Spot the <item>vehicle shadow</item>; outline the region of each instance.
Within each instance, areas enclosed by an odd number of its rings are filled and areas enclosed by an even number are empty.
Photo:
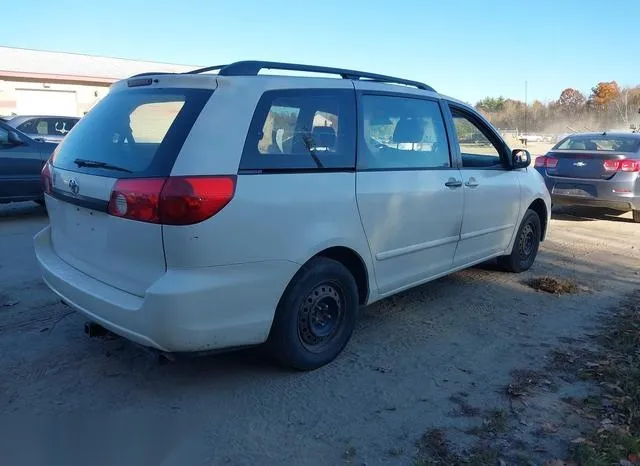
[[[0,204],[0,221],[15,220],[22,220],[30,218],[39,218],[47,215],[46,208],[35,203],[31,202],[19,202],[21,203]]]
[[[600,220],[612,221],[624,223],[634,223],[633,219],[618,211],[604,208],[574,206],[566,207],[554,207],[552,211],[552,219],[559,220],[581,222],[586,222]]]

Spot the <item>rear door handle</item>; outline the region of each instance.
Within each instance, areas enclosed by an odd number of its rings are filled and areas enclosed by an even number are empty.
[[[465,186],[470,187],[475,187],[479,186],[479,184],[476,180],[475,178],[471,177],[465,184]]]
[[[452,188],[461,187],[463,183],[461,182],[463,181],[452,179],[454,178],[450,178],[445,184],[445,186]]]

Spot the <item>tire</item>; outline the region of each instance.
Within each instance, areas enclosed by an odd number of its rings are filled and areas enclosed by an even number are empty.
[[[632,213],[632,217],[634,222],[636,223],[640,223],[640,210],[633,210]]]
[[[359,307],[358,290],[355,280],[347,268],[339,262],[326,258],[321,257],[310,260],[296,275],[287,288],[278,305],[268,341],[268,347],[275,358],[281,363],[299,370],[312,370],[327,364],[336,358],[349,341],[355,326]]]
[[[507,271],[517,273],[523,272],[529,269],[533,264],[538,253],[541,236],[541,223],[538,214],[534,211],[530,209],[526,211],[516,236],[511,254],[504,256],[498,257],[498,264]]]

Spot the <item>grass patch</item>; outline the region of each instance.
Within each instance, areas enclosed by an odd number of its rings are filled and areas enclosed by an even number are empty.
[[[498,462],[499,454],[498,450],[490,446],[480,445],[476,446],[468,455],[462,456],[452,451],[443,431],[438,429],[433,429],[426,432],[418,442],[418,454],[414,462],[414,466],[495,466]]]
[[[599,420],[599,425],[584,437],[575,441],[575,459],[582,466],[602,466],[627,462],[640,465],[640,289],[625,300],[612,316],[604,320],[600,335],[596,337],[599,344],[598,348],[580,361],[575,370],[581,378],[597,383],[601,388],[601,394],[598,400],[588,399],[582,403],[581,410],[588,418]]]
[[[579,288],[576,282],[572,280],[547,276],[535,278],[528,282],[529,286],[537,291],[541,291],[557,295],[566,294],[573,294],[578,292]]]

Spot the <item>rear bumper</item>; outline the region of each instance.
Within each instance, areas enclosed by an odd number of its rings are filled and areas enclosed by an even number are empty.
[[[636,173],[619,173],[609,180],[586,179],[554,177],[547,175],[545,169],[537,169],[543,175],[553,203],[564,205],[579,205],[608,208],[621,211],[640,210],[640,176]],[[558,193],[558,188],[567,188],[565,187],[582,188],[585,195],[569,195]]]
[[[133,295],[110,286],[87,275],[64,262],[56,253],[51,242],[50,226],[35,236],[35,250],[45,283],[65,302],[92,321],[123,337],[145,346],[168,352],[184,352],[205,351],[263,343],[267,338],[279,299],[287,284],[300,267],[296,263],[277,261],[210,267],[170,270],[147,289],[144,298]]]
[[[636,210],[640,209],[640,199],[636,199],[634,203],[627,200],[619,200],[613,199],[613,200],[597,198],[585,198],[570,196],[552,195],[552,203],[559,205],[571,205],[580,206],[597,207],[615,210],[623,212],[627,212],[631,210]]]

